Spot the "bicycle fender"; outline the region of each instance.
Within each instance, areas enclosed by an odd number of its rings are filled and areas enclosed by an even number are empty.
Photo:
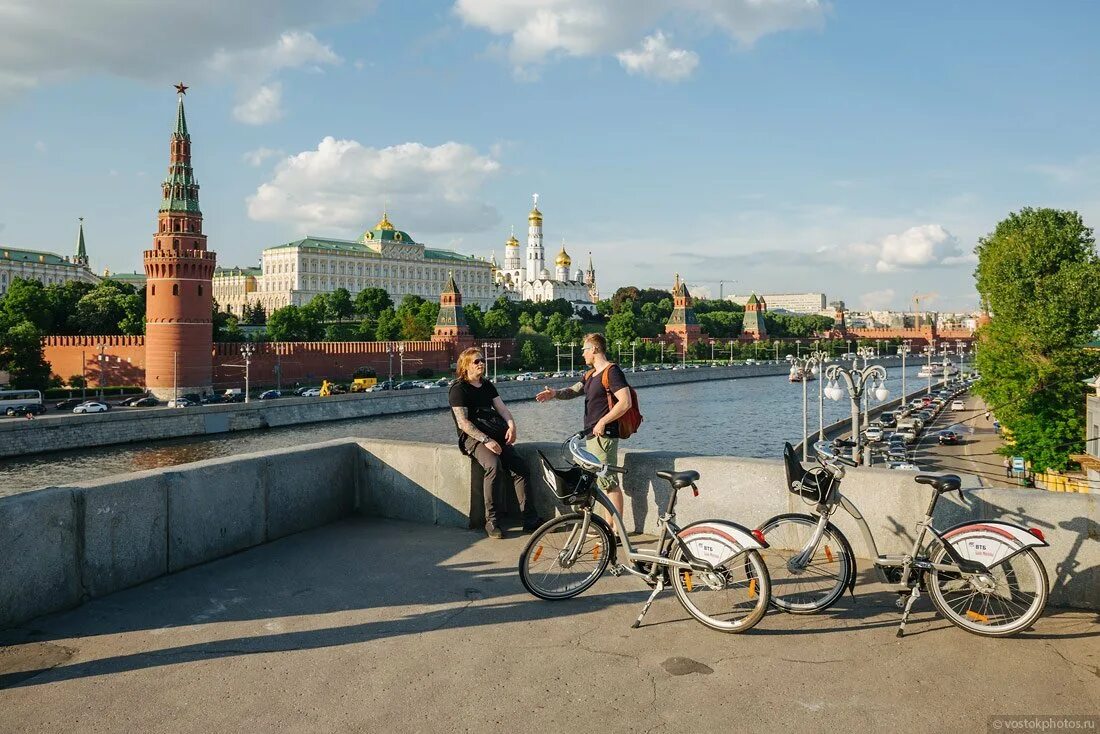
[[[1014,524],[1001,521],[984,521],[964,522],[945,531],[942,536],[962,558],[982,564],[988,568],[1001,562],[1029,547],[1045,547],[1049,545],[1046,541],[1028,530]]]
[[[677,538],[684,544],[697,559],[716,565],[722,564],[732,556],[739,554],[746,550],[759,550],[767,547],[753,536],[750,530],[730,521],[720,520],[703,520],[687,525],[677,534]]]
[[[593,513],[589,521],[599,525],[605,530],[610,541],[608,551],[610,556],[609,561],[609,565],[615,565],[617,558],[617,550],[615,540],[617,536],[615,532],[610,526],[606,520],[597,514]]]
[[[854,591],[858,569],[855,555],[849,541],[844,533],[830,521],[826,523],[826,528],[834,533],[840,540],[844,547],[851,569],[849,580],[846,586],[850,594],[854,596]],[[762,528],[778,520],[792,518],[803,519],[816,524],[819,519],[815,516],[803,513],[783,513],[769,519],[759,526]]]

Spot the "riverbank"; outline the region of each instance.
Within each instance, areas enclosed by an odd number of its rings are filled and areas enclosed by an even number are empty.
[[[446,389],[434,388],[404,391],[342,395],[323,398],[288,398],[239,404],[212,405],[177,410],[161,409],[112,412],[88,415],[55,415],[31,421],[13,419],[0,422],[0,457],[15,457],[76,449],[212,435],[243,431],[438,410],[447,408]],[[777,365],[742,365],[632,373],[630,382],[637,388],[717,380],[725,380],[786,375],[790,367],[784,363]],[[496,385],[505,402],[530,401],[544,385],[560,387],[570,384],[572,379],[560,379],[532,382],[503,382]]]

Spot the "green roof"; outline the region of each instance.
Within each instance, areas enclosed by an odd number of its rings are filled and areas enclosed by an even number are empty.
[[[271,247],[265,250],[271,250],[293,248],[307,248],[337,252],[350,252],[377,257],[383,257],[380,253],[361,241],[356,241],[328,238],[321,238],[308,235],[303,239]],[[467,263],[485,262],[475,257],[448,250],[424,247],[424,258],[430,260],[442,260]],[[410,240],[405,241],[406,244],[418,244]],[[368,240],[372,242],[378,240]]]
[[[746,305],[751,304],[757,304],[760,302],[754,292],[750,297],[746,303]]]
[[[217,267],[214,272],[214,277],[225,276],[237,276],[241,275],[252,276],[258,276],[263,274],[261,268],[255,267],[241,267]]]
[[[0,259],[6,260],[55,265],[67,265],[80,268],[79,264],[68,261],[58,255],[49,252],[20,249],[11,248],[0,246]]]
[[[461,254],[454,251],[430,248],[425,248],[425,259],[435,259],[461,261],[477,261],[478,258],[471,256]]]
[[[103,277],[123,283],[145,283],[147,279],[146,273],[132,272],[134,273],[111,273]]]

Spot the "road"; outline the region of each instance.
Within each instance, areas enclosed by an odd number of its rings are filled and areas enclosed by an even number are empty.
[[[982,486],[1017,486],[1017,481],[1006,478],[1003,457],[995,451],[1002,445],[1001,437],[993,430],[992,417],[986,419],[987,407],[979,397],[967,393],[959,397],[965,404],[964,410],[952,411],[949,406],[934,419],[931,425],[926,427],[913,449],[911,461],[925,471],[936,473],[970,474],[977,477]],[[959,445],[939,445],[938,438],[939,432],[949,428],[957,429],[962,435]]]
[[[477,532],[354,517],[159,579],[0,635],[0,698],[0,732],[65,732],[321,731],[330,732],[703,732],[984,732],[993,715],[1096,715],[1100,698],[1100,637],[1094,613],[1049,609],[1033,629],[1014,639],[985,639],[958,630],[936,615],[926,597],[919,600],[905,638],[897,640],[895,596],[876,583],[864,560],[857,590],[820,616],[799,616],[770,611],[754,630],[735,636],[709,631],[688,617],[670,592],[658,598],[640,630],[629,628],[648,593],[638,579],[606,577],[576,600],[540,602],[523,591],[515,566],[525,535],[492,542]]]

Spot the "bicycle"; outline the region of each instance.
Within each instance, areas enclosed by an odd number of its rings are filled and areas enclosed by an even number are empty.
[[[953,624],[969,632],[983,636],[1004,637],[1015,635],[1032,625],[1043,612],[1048,596],[1048,575],[1034,548],[1049,546],[1040,530],[995,520],[966,521],[941,532],[932,526],[932,516],[940,496],[955,490],[962,499],[961,479],[955,475],[917,474],[915,481],[934,489],[925,516],[919,521],[911,552],[899,555],[880,555],[871,530],[856,506],[839,491],[845,465],[856,466],[854,462],[832,451],[823,441],[814,444],[819,466],[806,471],[789,443],[785,445],[784,456],[788,489],[813,506],[811,514],[789,513],[772,517],[759,528],[767,539],[769,568],[776,579],[771,602],[782,611],[798,614],[819,613],[834,604],[847,589],[854,594],[856,567],[851,545],[841,530],[830,522],[830,516],[842,507],[858,524],[881,580],[900,595],[896,603],[903,611],[897,636],[901,638],[914,603],[926,589],[939,613]],[[851,442],[837,440],[833,447],[852,446]]]
[[[523,586],[534,596],[548,601],[572,598],[594,585],[609,567],[612,577],[628,574],[642,578],[653,590],[631,628],[638,628],[657,595],[670,584],[680,602],[691,616],[710,629],[731,633],[747,631],[765,615],[770,599],[770,577],[759,551],[764,549],[763,534],[724,520],[697,521],[682,528],[675,523],[677,491],[690,486],[697,497],[699,473],[695,471],[660,471],[655,474],[672,485],[667,506],[657,521],[660,528],[656,551],[636,549],[629,538],[622,517],[596,481],[611,472],[625,473],[624,468],[604,464],[583,446],[581,433],[566,441],[566,452],[574,466],[558,470],[542,452],[538,451],[545,476],[557,498],[573,511],[550,520],[535,531],[520,556],[518,569]],[[598,505],[609,510],[615,529],[592,510]],[[616,536],[621,540],[628,565],[617,562]]]

